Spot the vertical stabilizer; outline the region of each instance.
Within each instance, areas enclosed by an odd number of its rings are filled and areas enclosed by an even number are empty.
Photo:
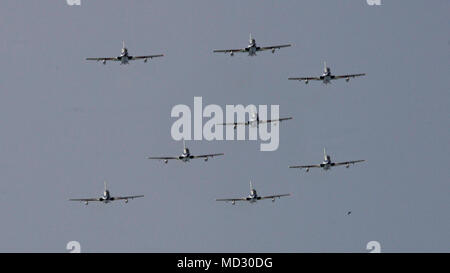
[[[324,63],[324,73],[327,74],[331,74],[331,70],[327,65],[325,60]]]
[[[249,39],[249,45],[252,46],[256,45],[256,41],[255,40],[252,36],[250,32]]]

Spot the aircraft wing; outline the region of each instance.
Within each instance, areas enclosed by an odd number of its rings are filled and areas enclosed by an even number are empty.
[[[144,197],[144,195],[133,195],[135,196],[130,196],[116,197],[112,197],[111,200],[126,200],[131,199]]]
[[[246,52],[246,49],[226,49],[222,50],[215,50],[212,52],[217,53],[233,53],[242,52]]]
[[[282,45],[278,45],[274,46],[262,47],[258,48],[258,51],[263,51],[277,49],[288,47],[292,46],[290,45],[292,44],[286,44]]]
[[[228,202],[243,201],[248,201],[247,198],[232,198],[228,199],[216,199],[216,201],[223,201]]]
[[[319,168],[323,167],[319,164],[314,164],[316,165],[311,165],[295,166],[289,166],[289,168]]]
[[[90,201],[88,202],[97,201],[102,201],[98,198],[87,198],[83,199],[69,199],[69,201],[77,201],[86,202]]]
[[[359,73],[361,74],[357,74],[341,75],[333,76],[332,78],[336,79],[347,78],[353,78],[367,75],[364,73]]]
[[[261,200],[264,199],[270,199],[279,198],[287,196],[290,196],[290,194],[279,194],[281,195],[276,195],[264,196],[260,198]]]
[[[318,81],[323,80],[319,77],[291,77],[287,79],[290,80],[298,80],[300,81],[305,80],[303,81],[309,80],[307,81],[312,80],[316,80]]]
[[[215,153],[217,154],[213,154],[199,155],[191,156],[192,159],[199,158],[206,158],[211,157],[224,155],[224,153]]]
[[[366,160],[354,160],[356,161],[352,161],[342,162],[332,163],[332,166],[337,166],[346,165],[353,164],[361,162],[363,162]]]
[[[293,118],[292,117],[288,117],[286,118],[282,118],[274,120],[263,120],[258,122],[261,123],[267,123],[276,122],[280,122],[285,120],[289,120]]]
[[[177,160],[180,158],[178,157],[147,157],[147,159],[151,159],[162,160]]]
[[[158,55],[154,55],[138,56],[131,56],[130,60],[131,58],[131,60],[142,59],[150,59],[158,57],[162,57],[165,55],[163,54],[156,54]]]
[[[105,58],[86,58],[86,60],[102,61],[118,61],[120,60],[116,57],[107,57]]]

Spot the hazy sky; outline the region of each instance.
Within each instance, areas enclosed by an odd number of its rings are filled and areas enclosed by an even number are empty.
[[[382,6],[370,6],[364,1],[307,0],[303,1],[237,1],[153,1],[82,0],[82,6],[68,6],[64,0],[31,1],[3,0],[0,9],[0,48],[1,52],[0,79],[0,252],[66,252],[67,241],[78,240],[84,252],[366,252],[367,241],[379,241],[383,252],[450,251],[449,91],[450,31],[450,4],[448,0],[424,1],[382,1]],[[224,152],[225,156],[208,161],[171,162],[167,165],[145,159],[150,155],[179,155],[183,144],[171,139],[170,128],[176,119],[170,117],[171,108],[179,103],[193,107],[194,96],[203,96],[203,104],[255,104],[280,105],[280,115],[295,117],[280,126],[280,148],[274,152],[260,152],[258,141],[187,141],[192,153]],[[324,60],[336,74],[365,72],[368,76],[348,82],[339,81],[327,86],[317,82],[306,84],[287,80],[288,77],[320,75]],[[293,47],[272,53],[264,51],[257,56],[213,54],[212,49],[246,47],[250,32],[260,45],[292,43]],[[119,55],[123,39],[132,55],[165,53],[165,57],[125,66],[84,61],[86,57],[110,57]],[[336,161],[363,159],[368,161],[352,168],[336,168],[331,171],[312,170],[308,173],[287,168],[291,165],[320,163],[324,146]],[[260,194],[291,193],[291,197],[279,200],[237,205],[216,202],[214,198],[239,197],[248,195],[250,179]],[[107,180],[112,195],[144,194],[145,198],[105,205],[68,202],[69,198],[98,197],[103,189],[103,180]]]

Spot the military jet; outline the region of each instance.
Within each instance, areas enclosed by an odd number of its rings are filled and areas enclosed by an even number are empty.
[[[203,158],[205,162],[210,158],[214,158],[212,157],[224,155],[224,153],[207,154],[203,155],[191,155],[190,150],[186,147],[184,139],[183,141],[183,151],[181,155],[173,157],[147,157],[147,159],[152,159],[161,160],[165,163],[167,164],[169,159],[170,160],[179,160],[186,163],[192,159],[194,159]]]
[[[229,56],[234,56],[235,53],[248,53],[249,56],[256,56],[256,52],[271,50],[272,54],[273,52],[274,54],[276,49],[280,49],[285,47],[289,47],[292,45],[290,44],[279,45],[273,46],[261,47],[257,46],[256,41],[252,36],[250,33],[249,44],[246,48],[236,49],[215,50],[212,52],[217,53],[228,53],[231,55]]]
[[[287,79],[291,80],[295,80],[304,81],[306,85],[311,80],[321,81],[325,84],[329,84],[333,80],[342,79],[344,78],[347,82],[352,78],[358,77],[367,75],[364,73],[357,74],[339,75],[332,75],[331,70],[328,66],[327,68],[326,62],[324,62],[324,71],[322,75],[318,77],[292,77]]]
[[[123,200],[125,200],[125,203],[128,203],[128,200],[131,199],[137,198],[144,197],[144,195],[125,196],[119,197],[112,197],[107,187],[106,180],[104,183],[104,191],[102,196],[98,198],[89,198],[73,199],[69,199],[69,201],[76,201],[85,202],[85,205],[88,205],[89,202],[97,201],[98,202],[102,202],[106,204],[112,201]]]
[[[272,120],[260,120],[259,117],[258,113],[252,113],[250,119],[246,122],[242,122],[224,123],[220,123],[215,125],[231,125],[235,128],[233,129],[237,129],[237,126],[244,126],[259,127],[259,124],[264,123],[272,123],[276,124],[277,122],[281,122],[283,121],[292,119],[292,117],[289,117]]]
[[[250,180],[250,193],[247,197],[239,198],[216,199],[216,201],[220,201],[231,202],[234,206],[236,201],[246,201],[250,203],[255,203],[259,200],[268,199],[272,199],[272,202],[276,201],[275,200],[275,198],[280,198],[286,196],[290,196],[290,194],[268,195],[270,196],[259,196],[254,188],[253,189],[252,183]]]
[[[151,55],[139,56],[133,56],[129,55],[128,50],[125,46],[125,42],[123,40],[123,48],[122,46],[121,54],[117,57],[94,58],[86,58],[86,60],[89,60],[100,61],[104,64],[106,64],[106,61],[119,61],[121,65],[122,64],[129,64],[129,61],[137,60],[139,59],[143,59],[145,63],[146,63],[148,59],[165,56],[164,55],[164,54]]]
[[[324,161],[320,164],[313,165],[293,166],[288,167],[291,168],[296,168],[305,169],[308,173],[310,168],[321,168],[324,170],[330,170],[332,166],[333,167],[338,166],[346,166],[346,168],[349,168],[351,164],[360,163],[358,162],[363,162],[366,160],[360,160],[341,162],[333,162],[331,161],[331,157],[327,154],[325,148],[324,149]]]

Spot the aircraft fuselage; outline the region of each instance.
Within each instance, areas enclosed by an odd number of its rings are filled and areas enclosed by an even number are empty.
[[[121,64],[127,64],[129,63],[130,55],[129,57],[127,48],[122,48],[122,51],[120,56],[118,56],[118,60],[119,59]]]
[[[249,56],[256,56],[257,49],[256,45],[250,45],[246,48],[245,49],[248,53]]]
[[[321,78],[324,84],[326,84],[330,83],[333,78],[334,77],[330,74],[332,73],[326,72],[328,73],[323,73],[320,78]]]
[[[259,197],[255,189],[251,189],[249,196],[247,197],[247,201],[250,203],[256,203],[257,200],[259,200]]]
[[[179,157],[180,160],[184,162],[188,162],[189,161],[191,156],[190,157],[190,153],[189,149],[185,148],[183,152]]]
[[[326,159],[322,162],[321,166],[323,169],[324,170],[330,170],[331,166],[332,168],[333,162],[332,164],[330,156],[326,155],[325,158]]]
[[[255,39],[250,39],[249,44],[246,49],[247,53],[248,51],[249,56],[256,56],[256,52],[258,51],[258,47],[257,47]]]
[[[258,127],[260,122],[258,113],[255,113],[254,115],[253,113],[249,120],[249,125],[253,127]]]
[[[331,163],[329,162],[323,162],[321,165],[321,166],[323,169],[324,170],[330,170],[331,166]]]
[[[111,200],[111,197],[109,191],[107,190],[105,190],[103,194],[100,198],[100,201],[106,204],[107,202],[108,204]]]

